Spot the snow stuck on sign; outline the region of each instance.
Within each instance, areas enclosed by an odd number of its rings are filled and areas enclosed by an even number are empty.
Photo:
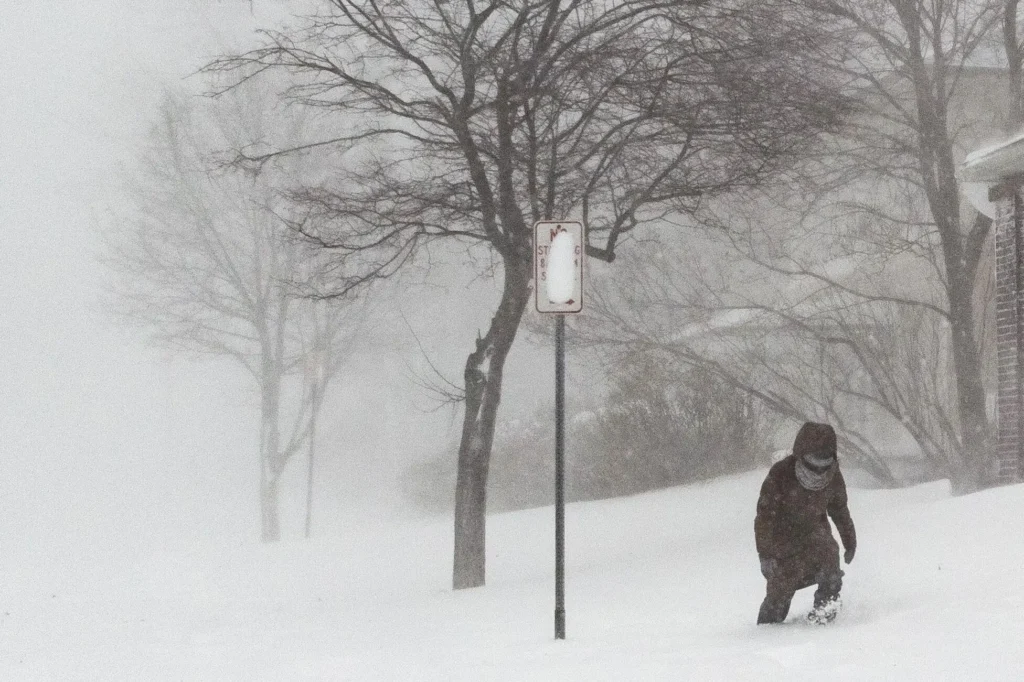
[[[551,242],[546,284],[548,300],[556,304],[566,304],[575,297],[575,240],[570,232],[564,231],[558,233]]]

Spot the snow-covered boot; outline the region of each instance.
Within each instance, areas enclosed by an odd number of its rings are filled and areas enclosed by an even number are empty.
[[[819,605],[810,611],[807,616],[808,621],[814,624],[821,625],[825,625],[834,621],[838,614],[841,608],[841,600],[837,598]]]

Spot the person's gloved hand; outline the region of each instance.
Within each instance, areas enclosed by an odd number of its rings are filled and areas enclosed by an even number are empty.
[[[773,558],[761,557],[760,560],[760,567],[762,575],[767,579],[770,579],[775,573],[777,569],[777,560]]]
[[[844,560],[846,564],[850,564],[854,557],[855,551],[855,547],[850,547],[845,550],[844,555]]]

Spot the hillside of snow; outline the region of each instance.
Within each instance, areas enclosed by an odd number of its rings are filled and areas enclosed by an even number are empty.
[[[567,513],[567,641],[553,640],[553,509],[549,508],[489,516],[488,585],[456,594],[449,589],[451,520],[373,522],[371,515],[347,518],[322,539],[277,544],[196,545],[195,549],[135,554],[132,559],[84,553],[40,568],[6,566],[0,585],[0,680],[31,680],[1024,680],[1024,655],[1020,648],[1024,607],[1024,486],[1005,487],[962,498],[950,498],[945,482],[897,491],[850,490],[850,505],[859,534],[858,557],[845,569],[844,610],[836,624],[821,628],[800,622],[811,605],[811,589],[797,594],[787,624],[757,628],[754,623],[763,588],[753,547],[752,512],[764,471],[623,499],[569,505]]]

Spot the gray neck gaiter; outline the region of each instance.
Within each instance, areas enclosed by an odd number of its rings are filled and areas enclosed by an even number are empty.
[[[831,481],[835,474],[836,466],[834,464],[827,469],[821,472],[814,471],[807,466],[801,457],[796,457],[795,472],[798,480],[802,486],[806,489],[814,491],[823,489]]]

